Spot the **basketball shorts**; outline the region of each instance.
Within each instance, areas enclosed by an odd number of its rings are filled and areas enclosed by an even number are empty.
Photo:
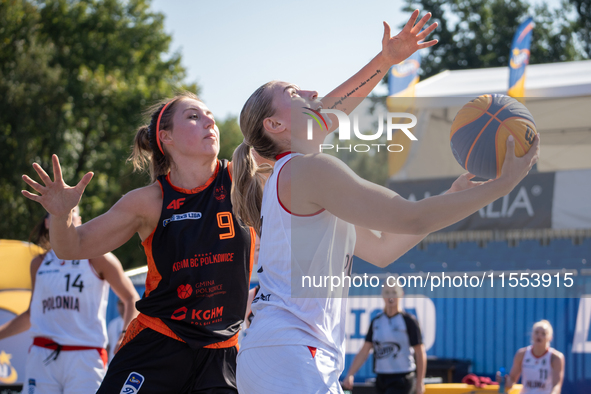
[[[93,349],[89,350],[63,351],[56,355],[55,350],[32,345],[26,361],[23,394],[83,394],[94,393],[100,385],[106,371],[104,362],[99,352]]]
[[[416,375],[414,371],[409,373],[387,374],[377,374],[376,383],[376,392],[379,394],[412,394],[416,393]]]
[[[252,348],[240,351],[238,358],[237,383],[240,394],[286,394],[301,393],[312,394],[343,393],[339,380],[341,370],[337,368],[338,363],[336,357],[329,351],[321,349],[316,349],[300,345],[287,345]]]
[[[109,365],[107,373],[99,389],[96,394],[134,394],[171,393],[236,394],[236,362],[237,348],[233,347],[221,349],[192,349],[185,343],[156,332],[149,328],[144,328],[139,333],[120,348]]]

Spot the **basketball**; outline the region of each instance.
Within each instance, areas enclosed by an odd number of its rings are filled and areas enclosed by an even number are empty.
[[[493,179],[500,176],[503,163],[505,158],[507,138],[511,135],[515,138],[515,153],[517,157],[522,157],[530,148],[537,133],[533,117],[524,105],[512,97],[501,95],[483,95],[464,105],[456,115],[452,124],[450,136],[450,142],[453,155],[462,167],[476,176],[489,179]]]

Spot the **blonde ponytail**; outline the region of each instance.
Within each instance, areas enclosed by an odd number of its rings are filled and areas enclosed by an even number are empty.
[[[255,158],[252,153],[252,148],[243,141],[234,151],[232,160],[233,168],[231,199],[233,207],[234,215],[240,218],[247,225],[253,227],[260,237],[261,219],[260,217],[262,202],[263,188],[267,176],[272,171],[272,167],[267,164],[257,165]]]
[[[281,153],[280,148],[265,132],[262,122],[267,118],[273,116],[275,111],[272,104],[273,97],[272,90],[275,80],[258,88],[250,97],[245,104],[240,115],[240,127],[245,139],[235,150],[233,156],[233,182],[231,196],[235,216],[239,218],[246,224],[253,227],[260,237],[261,221],[260,217],[261,211],[263,186],[266,179],[266,175],[271,173],[272,167],[267,164],[258,166],[252,152],[253,148],[260,157],[274,161],[276,156]]]

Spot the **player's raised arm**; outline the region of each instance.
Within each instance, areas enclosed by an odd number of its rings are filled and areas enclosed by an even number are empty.
[[[67,259],[78,259],[102,255],[116,249],[132,237],[134,233],[141,231],[146,213],[150,213],[148,201],[151,196],[158,198],[156,194],[150,192],[149,188],[138,189],[125,196],[106,213],[76,228],[72,220],[72,211],[78,204],[85,188],[92,178],[93,173],[89,172],[82,178],[76,186],[71,187],[64,182],[58,156],[52,155],[54,180],[36,163],[32,165],[43,183],[39,183],[24,174],[22,179],[39,194],[34,194],[25,190],[21,191],[24,196],[41,204],[51,214],[50,227],[50,234],[53,249],[60,258]]]
[[[431,17],[431,13],[427,13],[417,22],[420,10],[415,10],[410,17],[404,28],[395,36],[391,36],[391,29],[387,22],[383,22],[384,26],[384,32],[382,40],[382,50],[365,66],[346,81],[325,96],[323,100],[325,109],[335,109],[350,114],[360,103],[359,99],[355,100],[350,98],[362,98],[367,97],[392,66],[406,59],[418,50],[435,45],[437,40],[422,42],[437,26],[437,22],[422,30]],[[334,127],[339,123],[333,122]]]

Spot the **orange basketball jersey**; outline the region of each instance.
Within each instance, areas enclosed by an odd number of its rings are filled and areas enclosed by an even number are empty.
[[[226,160],[218,161],[218,166],[213,176],[202,186],[192,190],[182,189],[172,185],[168,176],[158,177],[163,193],[162,213],[156,229],[143,243],[148,263],[148,273],[144,296],[136,305],[141,314],[138,319],[147,326],[161,333],[186,342],[193,348],[233,346],[245,314],[255,241],[254,231],[234,217],[230,200],[231,178]]]

